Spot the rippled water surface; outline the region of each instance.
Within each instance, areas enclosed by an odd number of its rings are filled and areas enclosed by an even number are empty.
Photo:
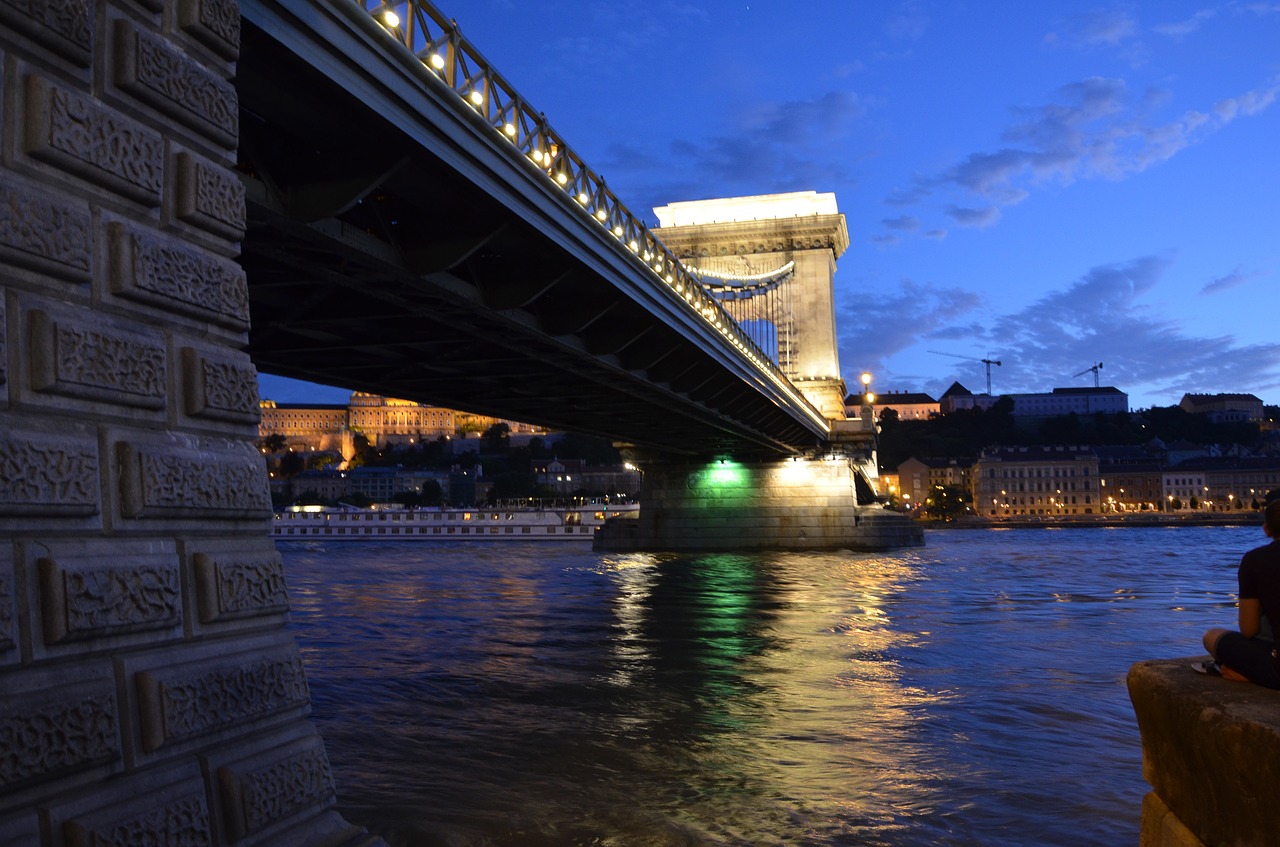
[[[1235,569],[1243,551],[1264,541],[1258,528],[1129,528],[930,532],[925,548],[886,554],[818,553],[623,555],[539,546],[402,543],[283,547],[299,640],[312,686],[315,720],[326,740],[344,814],[400,847],[495,845],[655,845],[1137,845],[1142,794],[1141,744],[1123,680],[1135,660],[1196,655],[1204,628],[1234,622]]]

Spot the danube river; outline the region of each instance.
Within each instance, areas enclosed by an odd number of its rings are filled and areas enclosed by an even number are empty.
[[[1138,733],[1124,682],[1133,661],[1199,654],[1202,630],[1235,621],[1235,570],[1242,552],[1266,540],[1257,527],[930,531],[925,548],[883,554],[821,553],[622,555],[541,546],[411,543],[283,546],[297,634],[311,682],[315,720],[326,740],[343,814],[400,847],[666,847],[670,845],[885,845],[1137,845],[1143,782]]]

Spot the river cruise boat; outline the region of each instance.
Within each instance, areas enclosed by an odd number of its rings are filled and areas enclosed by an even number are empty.
[[[272,533],[277,540],[317,541],[379,541],[590,542],[607,518],[637,515],[639,507],[636,503],[575,503],[561,505],[527,504],[471,508],[409,508],[376,506],[368,509],[351,509],[308,506],[292,507],[275,515]]]

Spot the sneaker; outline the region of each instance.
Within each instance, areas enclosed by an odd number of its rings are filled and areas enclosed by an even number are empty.
[[[1214,676],[1220,676],[1221,674],[1218,665],[1213,661],[1207,661],[1203,662],[1196,662],[1191,665],[1192,669],[1199,673]]]

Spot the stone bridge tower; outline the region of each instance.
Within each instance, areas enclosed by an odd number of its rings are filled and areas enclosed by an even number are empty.
[[[710,275],[754,275],[774,271],[794,261],[789,296],[788,354],[780,365],[806,396],[828,419],[843,420],[846,391],[839,366],[836,336],[833,285],[836,262],[850,244],[844,216],[838,212],[834,193],[800,192],[674,203],[655,209],[661,226],[654,233],[687,266]]]

